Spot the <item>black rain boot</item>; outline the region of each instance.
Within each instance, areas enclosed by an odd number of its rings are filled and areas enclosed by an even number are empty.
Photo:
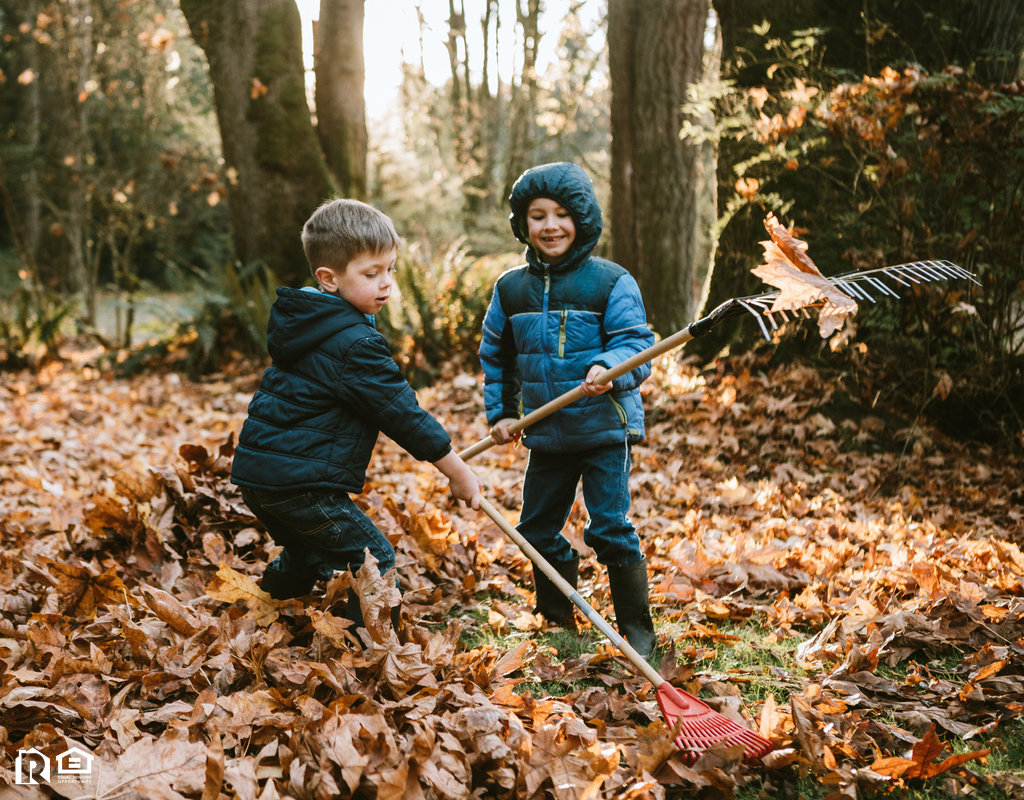
[[[297,576],[279,571],[270,565],[265,569],[259,584],[261,590],[268,593],[275,600],[285,600],[305,596],[311,593],[316,582],[316,577]]]
[[[645,557],[641,562],[623,567],[611,565],[607,567],[609,582],[618,631],[645,660],[654,650],[656,641],[649,603],[647,561]]]
[[[536,606],[533,613],[543,615],[549,622],[571,630],[577,630],[575,618],[575,606],[538,567],[533,566],[533,575],[536,592]],[[573,549],[573,558],[563,562],[552,562],[552,566],[575,590],[577,586],[579,561],[579,553]]]

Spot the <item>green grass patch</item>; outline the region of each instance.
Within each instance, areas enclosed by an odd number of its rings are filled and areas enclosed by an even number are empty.
[[[809,679],[807,673],[796,665],[796,650],[805,639],[801,636],[777,640],[770,639],[771,629],[763,626],[758,620],[752,619],[743,623],[729,621],[719,626],[703,625],[725,637],[737,637],[733,641],[719,640],[711,636],[680,637],[699,630],[685,624],[671,623],[658,630],[675,640],[680,663],[688,663],[688,654],[704,655],[708,650],[715,650],[715,656],[694,661],[694,670],[702,679],[712,676],[721,681],[732,681],[740,690],[745,704],[760,704],[771,692],[779,705],[787,703],[791,693],[801,693]]]

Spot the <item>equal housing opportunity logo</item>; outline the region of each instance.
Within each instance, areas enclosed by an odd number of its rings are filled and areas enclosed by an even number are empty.
[[[72,746],[52,760],[56,763],[52,765],[50,757],[35,748],[19,750],[15,762],[15,785],[41,785],[41,783],[51,783],[51,767],[54,767],[55,782],[77,782],[91,776],[93,755],[85,750],[76,746]]]

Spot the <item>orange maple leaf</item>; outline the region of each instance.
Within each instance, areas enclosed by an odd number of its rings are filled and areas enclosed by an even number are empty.
[[[771,311],[792,311],[820,304],[819,319],[819,331],[822,338],[826,338],[841,327],[846,319],[856,313],[858,307],[856,301],[844,293],[825,278],[806,254],[807,243],[796,238],[770,212],[764,223],[772,240],[760,242],[765,250],[765,263],[753,269],[753,273],[769,284],[779,289],[780,293],[774,302]]]

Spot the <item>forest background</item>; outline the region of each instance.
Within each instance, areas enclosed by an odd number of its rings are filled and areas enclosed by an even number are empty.
[[[403,237],[397,297],[379,319],[409,380],[433,397],[466,442],[481,436],[475,352],[494,277],[520,260],[506,220],[509,187],[525,167],[554,160],[578,161],[593,177],[606,217],[599,253],[624,265],[640,282],[653,328],[666,337],[727,299],[764,290],[749,268],[759,264],[767,212],[794,227],[825,274],[944,258],[973,271],[980,286],[954,281],[912,287],[897,300],[868,304],[826,343],[809,324],[786,323],[763,343],[749,318],[724,324],[660,367],[646,397],[653,435],[636,488],[650,537],[686,551],[651,568],[662,580],[657,619],[673,648],[689,640],[758,653],[742,635],[714,627],[753,620],[780,643],[775,683],[730,682],[708,647],[662,663],[673,680],[722,699],[742,696],[756,724],[786,752],[763,785],[851,793],[878,790],[863,768],[897,755],[917,767],[885,765],[886,787],[947,773],[928,769],[928,720],[961,738],[989,734],[1024,701],[1019,623],[1020,458],[1024,443],[1024,75],[1024,10],[1013,0],[838,4],[812,0],[569,0],[468,0],[399,5],[417,19],[387,114],[367,119],[365,53],[394,30],[365,27],[362,0],[320,0],[317,24],[305,27],[295,0],[0,1],[0,351],[5,409],[4,635],[4,744],[11,755],[34,736],[83,740],[116,766],[139,741],[179,747],[149,688],[132,698],[142,724],[108,739],[67,722],[68,701],[45,694],[79,676],[154,670],[155,649],[202,625],[169,605],[173,594],[212,627],[202,652],[213,660],[253,614],[206,618],[229,602],[211,581],[258,574],[268,547],[225,481],[224,463],[265,355],[265,327],[276,285],[309,282],[297,232],[314,207],[331,195],[362,197],[391,215]],[[556,736],[604,796],[657,796],[671,785],[729,794],[749,784],[748,768],[729,758],[694,773],[655,746],[638,756],[600,726],[598,743],[559,708],[554,732],[532,705],[569,673],[580,681],[566,700],[584,718],[635,722],[649,700],[624,677],[625,701],[594,710],[600,647],[582,660],[487,656],[509,646],[479,636],[536,627],[518,613],[524,564],[505,551],[474,569],[444,549],[493,535],[482,521],[463,527],[422,476],[366,495],[409,552],[444,541],[435,564],[403,589],[423,591],[422,622],[431,586],[458,586],[477,663],[429,662],[435,685],[462,668],[487,672],[491,690],[532,670],[534,700],[509,702],[532,735]],[[304,781],[281,770],[315,768],[296,742],[320,732],[288,720],[291,743],[255,761],[212,715],[201,720],[204,763],[273,771],[231,786],[302,795]],[[129,417],[164,456],[162,463],[122,442],[84,466],[59,448],[116,411],[118,386],[147,406],[174,401],[181,416],[155,433],[143,417]],[[303,651],[325,694],[367,694],[399,737],[408,677],[375,694],[380,665]],[[835,705],[835,686],[849,672],[881,697],[926,683],[949,715],[915,713],[913,733]],[[550,764],[532,773],[520,755],[474,754],[459,785],[472,787],[480,763],[500,762],[511,771],[502,792],[558,791]],[[266,689],[259,664],[200,686],[193,676],[159,697],[159,705]],[[136,624],[109,610],[132,592],[171,631],[142,628],[116,669],[95,660]],[[932,633],[896,647],[881,620],[910,598]],[[483,466],[513,519],[521,453]],[[351,644],[326,623],[285,608],[286,618],[343,652]],[[479,613],[467,575],[477,570],[504,603]],[[99,590],[113,562],[133,563],[124,597]],[[747,558],[740,540],[755,535],[789,543],[783,552]],[[949,541],[979,557],[984,543],[995,549],[967,575]],[[792,554],[817,530],[821,559],[812,566]],[[282,688],[298,673],[276,670],[276,703],[305,708]],[[353,796],[379,780],[378,762],[347,783]],[[872,681],[880,662],[902,671],[892,689]],[[994,712],[971,693],[1002,679]],[[355,685],[321,672],[337,662],[350,666]],[[327,758],[315,763],[322,781],[345,766]],[[54,409],[37,437],[34,401]],[[907,666],[916,646],[939,658],[939,662]],[[404,779],[445,793],[426,770]],[[109,722],[123,711],[109,696],[98,708]],[[889,585],[877,573],[901,567],[911,576]],[[952,627],[948,604],[978,622]],[[192,388],[180,393],[164,380],[181,372]],[[283,640],[248,631],[268,653]],[[172,563],[198,576],[182,590]],[[410,470],[393,456],[380,462],[399,476]],[[593,755],[621,746],[622,765]],[[959,791],[978,777],[963,774],[944,790]],[[311,71],[304,64],[303,40],[315,43]],[[814,479],[831,459],[834,485]],[[163,570],[161,587],[145,586],[152,569]],[[163,508],[165,525],[149,518],[151,504]],[[303,635],[287,640],[298,658]]]

